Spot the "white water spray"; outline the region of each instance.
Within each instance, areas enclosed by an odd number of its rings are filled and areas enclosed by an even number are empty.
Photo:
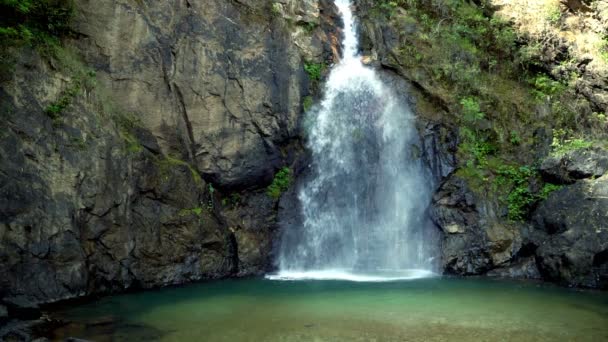
[[[284,231],[279,254],[279,273],[268,277],[274,279],[340,279],[360,281],[375,281],[418,278],[430,275],[430,256],[424,240],[425,209],[430,199],[430,190],[420,163],[414,155],[417,136],[413,115],[405,102],[383,83],[375,70],[364,65],[358,52],[358,40],[350,0],[335,0],[344,22],[343,59],[331,72],[324,91],[325,97],[317,108],[307,114],[312,126],[309,135],[309,147],[312,152],[312,174],[299,191],[298,197],[302,207],[303,223],[301,227]]]

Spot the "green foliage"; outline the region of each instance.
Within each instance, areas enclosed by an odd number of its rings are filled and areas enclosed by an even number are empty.
[[[537,171],[528,166],[503,165],[498,165],[495,171],[496,175],[494,182],[495,191],[507,193],[504,198],[508,207],[508,218],[514,221],[521,221],[528,217],[530,211],[537,202],[547,199],[551,193],[562,188],[562,186],[549,183],[545,183],[538,193],[531,190],[530,183],[533,179],[539,180],[540,177]]]
[[[520,136],[518,132],[516,131],[511,131],[510,134],[510,143],[514,145],[520,145],[522,141]]]
[[[593,144],[593,142],[578,138],[579,139],[568,139],[562,142],[554,138],[552,145],[554,155],[562,155],[568,152],[591,147]]]
[[[379,16],[394,28],[402,28],[399,36],[400,46],[391,53],[400,72],[430,92],[434,109],[417,106],[422,115],[435,116],[437,103],[453,116],[450,120],[458,124],[459,142],[457,154],[458,164],[457,174],[466,180],[473,191],[481,195],[499,199],[509,210],[511,220],[523,220],[535,204],[557,188],[554,184],[543,185],[539,172],[528,165],[534,164],[536,155],[528,152],[545,143],[544,132],[559,129],[567,131],[559,140],[553,150],[561,153],[565,150],[589,146],[588,132],[592,129],[596,136],[608,133],[608,121],[603,113],[592,114],[593,110],[576,91],[578,74],[546,70],[548,64],[541,60],[547,46],[539,42],[526,42],[525,37],[519,36],[511,24],[493,13],[496,8],[489,1],[431,0],[378,0],[370,16]],[[573,70],[577,62],[565,57],[559,70]],[[558,6],[550,19],[555,25],[562,21]],[[608,38],[605,50],[608,58]]]
[[[271,5],[271,13],[272,15],[277,17],[281,15],[282,13],[282,7],[280,3],[276,3],[276,2]]]
[[[552,8],[547,17],[547,21],[548,19],[551,23],[556,24],[559,22],[562,17],[562,13],[561,10],[559,6],[556,6]]]
[[[307,22],[301,25],[307,33],[311,33],[317,28],[317,24],[316,24],[312,22]]]
[[[321,63],[305,62],[304,64],[304,68],[307,73],[309,77],[312,81],[318,81],[321,79],[322,73],[325,69],[326,68],[325,64]]]
[[[558,81],[553,80],[551,77],[545,74],[539,74],[530,80],[531,85],[534,87],[533,92],[534,97],[540,100],[557,96],[561,95],[566,89],[566,85],[565,85]]]
[[[382,1],[377,1],[375,5],[375,10],[382,13],[388,17],[392,17],[394,14],[399,5],[397,1],[380,0]]]
[[[471,97],[466,97],[461,99],[460,103],[462,106],[463,118],[466,123],[474,123],[480,120],[484,119],[485,115],[482,111],[481,113],[480,105],[478,99]]]
[[[26,45],[36,47],[44,56],[52,52],[54,46],[58,45],[58,38],[70,32],[70,24],[74,9],[73,0],[0,0],[0,51],[0,71],[5,79],[11,71],[15,61],[11,50]]]
[[[526,216],[532,204],[538,199],[530,190],[529,185],[529,180],[536,174],[529,166],[523,166],[517,167],[509,165],[504,165],[497,169],[496,172],[498,176],[495,181],[498,186],[503,188],[506,187],[511,189],[507,196],[508,212],[509,217],[511,220],[518,221],[523,220]]]
[[[546,200],[551,193],[555,191],[557,191],[563,188],[563,186],[549,183],[545,183],[543,187],[538,195],[538,198],[542,200]]]
[[[272,183],[267,189],[267,194],[272,198],[276,199],[280,198],[281,194],[288,189],[291,185],[293,181],[292,172],[288,167],[283,167],[276,173]]]
[[[474,166],[485,167],[487,161],[487,157],[495,153],[497,149],[495,145],[487,138],[484,137],[480,134],[466,127],[461,127],[460,131],[461,141],[458,152],[461,160],[465,161],[466,166],[470,167]]]
[[[67,108],[71,103],[73,99],[79,92],[81,88],[80,82],[76,81],[61,93],[58,99],[47,106],[45,112],[48,116],[54,120],[58,120],[60,117],[63,110]]]
[[[144,148],[140,142],[135,135],[134,132],[137,127],[141,125],[139,118],[135,114],[129,113],[120,113],[112,115],[112,119],[118,126],[120,135],[124,141],[127,152],[134,154],[142,152]],[[162,165],[169,165],[173,158],[167,158],[166,162]]]

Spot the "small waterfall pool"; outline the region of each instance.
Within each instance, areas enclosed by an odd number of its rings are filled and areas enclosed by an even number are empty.
[[[54,339],[58,341],[70,336],[97,341],[371,341],[608,341],[608,293],[570,290],[542,284],[485,280],[438,278],[425,278],[408,281],[374,282],[319,281],[276,281],[260,279],[227,280],[104,298],[88,304],[63,310],[59,309],[51,315],[72,321],[55,331]]]

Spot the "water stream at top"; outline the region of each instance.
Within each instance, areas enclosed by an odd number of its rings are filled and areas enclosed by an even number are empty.
[[[343,58],[332,70],[327,81],[322,102],[307,114],[312,126],[309,133],[309,147],[312,152],[311,175],[299,189],[298,198],[302,207],[303,224],[295,229],[286,229],[283,234],[278,260],[279,272],[268,277],[274,279],[344,279],[358,281],[375,281],[418,278],[431,275],[431,255],[423,234],[423,227],[426,222],[424,213],[430,198],[430,190],[419,160],[415,156],[417,138],[414,117],[404,100],[382,81],[377,71],[364,65],[361,60],[355,21],[349,0],[334,0],[344,21]]]

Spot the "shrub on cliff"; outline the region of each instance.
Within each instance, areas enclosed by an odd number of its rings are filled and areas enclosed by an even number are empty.
[[[0,0],[0,73],[4,76],[11,71],[11,67],[14,62],[11,50],[25,45],[35,46],[42,54],[48,54],[53,52],[54,47],[58,45],[58,38],[70,32],[70,24],[74,9],[73,0]]]

